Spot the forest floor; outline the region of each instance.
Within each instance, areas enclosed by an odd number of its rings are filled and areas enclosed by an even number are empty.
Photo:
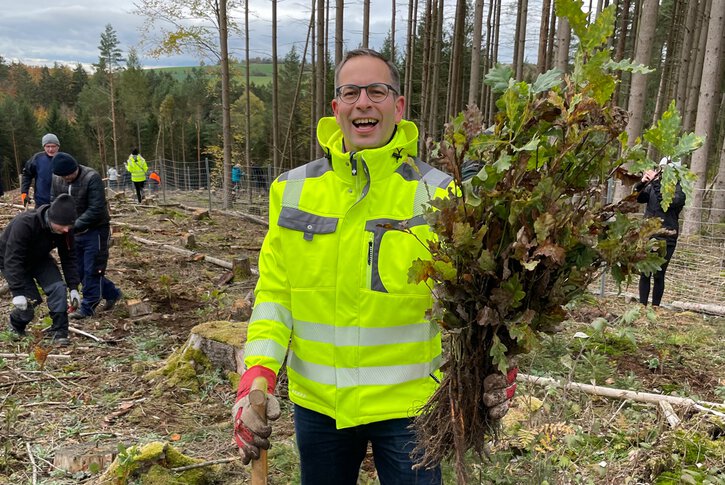
[[[213,370],[197,374],[197,387],[165,389],[145,377],[186,342],[191,328],[206,321],[234,319],[234,304],[249,298],[255,279],[228,282],[227,269],[205,262],[198,253],[231,262],[235,257],[248,256],[253,268],[267,228],[243,218],[215,213],[200,219],[180,206],[133,205],[129,195],[111,201],[115,235],[107,276],[123,290],[125,301],[140,300],[150,303],[153,313],[131,318],[125,305],[71,325],[104,340],[100,342],[72,333],[70,348],[49,347],[50,354],[41,366],[43,349],[49,350],[39,330],[50,324],[44,304],[36,312],[33,336],[16,342],[3,330],[0,337],[0,484],[69,484],[98,482],[98,469],[70,475],[52,465],[57,454],[70,447],[93,446],[121,451],[119,460],[129,456],[129,446],[157,442],[168,443],[187,456],[206,461],[229,459],[226,463],[200,468],[205,484],[249,484],[248,468],[241,465],[231,437],[230,411],[235,395],[227,374]],[[490,458],[469,457],[469,483],[725,483],[725,423],[713,414],[674,406],[681,423],[672,429],[656,405],[598,397],[555,388],[522,383],[500,440],[492,445]],[[709,402],[723,402],[725,394],[725,318],[663,308],[655,312],[620,298],[598,299],[588,298],[573,306],[560,334],[542,340],[542,347],[521,359],[521,372],[633,390],[682,396]],[[283,415],[274,428],[269,458],[270,484],[300,483],[289,400],[282,399]],[[181,248],[181,238],[190,233],[195,234],[197,255],[187,257],[152,244],[141,244],[135,236]],[[377,484],[372,461],[365,461],[360,484]],[[0,205],[0,221],[6,221],[19,211],[16,205]],[[456,483],[451,465],[444,463],[445,483]],[[12,305],[6,294],[0,309],[5,320]],[[155,483],[132,475],[127,483]],[[178,483],[187,483],[187,474],[178,473]]]

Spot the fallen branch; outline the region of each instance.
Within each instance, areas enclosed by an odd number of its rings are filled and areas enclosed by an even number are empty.
[[[663,401],[659,401],[659,407],[671,428],[676,428],[681,422],[679,418],[672,407],[670,403]]]
[[[233,269],[233,263],[217,258],[167,244],[158,242],[137,236],[129,235],[132,239],[140,243],[154,246],[162,248],[175,253],[183,255],[191,259],[198,258],[203,258],[205,261],[224,268],[231,270]],[[252,267],[251,270],[252,274],[258,275],[258,270]]]
[[[56,377],[47,377],[35,379],[28,379],[16,381],[8,383],[4,383],[0,384],[0,388],[4,388],[20,384],[33,383],[46,381],[53,380],[65,380],[84,379],[90,376],[64,376]]]
[[[571,390],[577,390],[588,394],[595,395],[617,399],[625,399],[654,404],[658,404],[661,402],[666,402],[673,405],[687,406],[725,418],[725,414],[705,406],[724,408],[725,404],[702,401],[696,401],[690,398],[633,391],[572,382],[564,383],[552,378],[533,376],[525,374],[519,373],[517,380],[537,385],[550,386]]]
[[[0,358],[28,358],[32,354],[24,353],[0,353]],[[46,358],[69,359],[72,357],[70,355],[62,354],[47,354]]]
[[[35,485],[37,484],[38,468],[33,454],[31,448],[30,444],[26,441],[26,447],[29,458],[32,465],[33,470],[32,477],[32,484]]]
[[[190,465],[179,467],[169,469],[174,472],[180,472],[214,465],[219,464],[231,462],[240,460],[240,457],[235,457],[231,458],[227,458],[202,462]]]
[[[100,343],[104,343],[106,341],[105,340],[98,337],[87,332],[81,330],[77,328],[70,326],[69,327],[69,331],[76,334],[81,335],[96,341]]]
[[[147,233],[152,232],[152,229],[146,226],[141,226],[128,223],[120,222],[116,221],[112,221],[111,224],[113,226],[128,228],[135,231]]]

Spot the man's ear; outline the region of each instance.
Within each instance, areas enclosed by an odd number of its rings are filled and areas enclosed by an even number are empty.
[[[396,98],[395,103],[395,124],[399,123],[402,119],[404,113],[405,103],[405,97],[401,95]]]

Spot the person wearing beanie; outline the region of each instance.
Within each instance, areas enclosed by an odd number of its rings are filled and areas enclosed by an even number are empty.
[[[73,156],[64,152],[59,152],[53,157],[52,168],[54,174],[51,194],[54,201],[69,194],[72,196],[78,216],[74,223],[75,241],[75,253],[78,266],[78,272],[82,280],[82,299],[78,308],[68,316],[72,319],[82,319],[93,316],[104,298],[106,302],[99,311],[107,311],[112,309],[122,296],[121,291],[105,275],[109,255],[110,227],[110,215],[106,199],[104,183],[100,175],[96,170],[78,163]]]
[[[34,210],[22,212],[11,220],[0,235],[0,271],[8,284],[14,307],[9,316],[8,330],[17,337],[26,335],[26,326],[34,319],[34,309],[42,300],[38,285],[46,296],[52,324],[46,335],[51,338],[59,345],[69,345],[67,292],[69,287],[71,304],[78,304],[80,296],[77,288],[80,282],[73,245],[73,228],[76,218],[75,204],[71,196],[64,194],[49,205],[44,205]],[[51,253],[55,247],[58,251],[62,273]]]
[[[147,163],[143,157],[139,153],[138,148],[133,148],[131,154],[130,154],[125,166],[127,171],[131,174],[131,179],[135,187],[138,203],[141,204],[143,197],[143,189],[145,184],[148,168]]]
[[[51,160],[58,151],[60,147],[60,143],[58,137],[54,134],[48,133],[41,138],[42,151],[35,154],[26,162],[22,171],[22,176],[20,194],[22,204],[27,207],[30,201],[29,196],[29,190],[34,180],[34,192],[36,208],[50,202],[52,178]]]

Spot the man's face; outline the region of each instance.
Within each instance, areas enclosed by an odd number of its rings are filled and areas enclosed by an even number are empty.
[[[78,167],[75,171],[70,174],[66,175],[60,176],[67,184],[71,184],[77,177],[79,172],[79,168]]]
[[[73,227],[73,225],[65,225],[57,224],[53,222],[50,222],[51,230],[53,233],[58,234],[65,234],[69,232]]]
[[[52,158],[59,150],[59,145],[53,143],[49,143],[49,144],[44,145],[44,150],[47,155]]]
[[[357,151],[367,148],[375,148],[383,146],[390,140],[396,125],[402,118],[405,102],[404,97],[390,91],[386,99],[380,102],[373,102],[368,96],[367,89],[361,89],[359,97],[355,102],[348,104],[337,97],[331,101],[332,109],[338,124],[342,130],[347,151]],[[337,86],[351,85],[366,86],[375,83],[392,84],[389,68],[382,60],[369,56],[359,56],[350,59],[343,66],[338,75]]]

